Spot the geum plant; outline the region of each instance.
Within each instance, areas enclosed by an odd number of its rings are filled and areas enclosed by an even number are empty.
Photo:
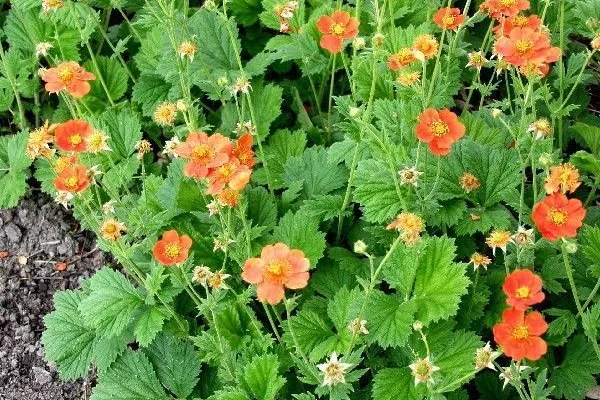
[[[583,399],[599,374],[600,215],[596,192],[600,182],[600,119],[590,111],[586,85],[593,82],[600,39],[600,3],[596,0],[496,0],[451,2],[398,0],[336,1],[235,0],[200,4],[169,0],[123,1],[15,0],[3,15],[4,26],[0,65],[3,98],[0,105],[21,133],[0,138],[0,205],[11,208],[25,192],[32,162],[42,190],[73,211],[83,227],[98,233],[98,247],[115,255],[115,266],[105,266],[76,290],[58,291],[42,338],[47,360],[56,363],[64,380],[96,374],[92,399],[390,399]]]

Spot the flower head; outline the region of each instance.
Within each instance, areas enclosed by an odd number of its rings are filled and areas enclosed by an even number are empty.
[[[83,152],[87,151],[87,139],[92,133],[94,129],[87,121],[75,119],[57,125],[55,129],[55,143],[62,151]]]
[[[530,8],[529,0],[485,0],[481,6],[482,10],[487,12],[492,18],[499,19],[503,17],[511,17],[517,15],[521,11],[526,10]]]
[[[420,176],[424,173],[419,171],[414,167],[407,167],[397,172],[400,177],[400,183],[403,185],[412,185],[416,187]]]
[[[460,181],[461,188],[467,193],[469,193],[474,190],[478,189],[481,185],[478,179],[473,174],[466,172],[461,176]]]
[[[398,75],[396,79],[396,83],[397,82],[403,86],[409,87],[412,86],[419,81],[421,77],[421,73],[418,71],[410,71],[402,70]]]
[[[87,71],[76,62],[72,61],[60,63],[57,67],[41,70],[40,75],[45,84],[45,89],[50,93],[57,93],[62,90],[65,90],[75,98],[79,99],[84,97],[90,91],[91,87],[88,81],[95,79],[95,75]]]
[[[494,340],[503,350],[506,355],[516,361],[524,359],[535,361],[541,358],[547,352],[547,346],[545,341],[539,337],[547,331],[548,326],[543,317],[539,312],[531,312],[525,315],[525,311],[513,308],[509,308],[504,311],[500,322],[493,327]]]
[[[177,114],[177,107],[175,103],[169,102],[164,102],[157,106],[153,114],[153,118],[156,123],[160,125],[167,126],[173,125]]]
[[[405,244],[410,245],[415,244],[420,238],[420,233],[425,229],[425,225],[421,217],[413,213],[402,212],[385,228],[388,230],[395,229],[400,232],[401,238]]]
[[[91,153],[98,153],[104,151],[111,151],[111,149],[108,145],[108,141],[109,137],[106,133],[100,130],[93,130],[91,134],[86,138],[86,143],[87,151]]]
[[[486,239],[486,244],[491,247],[494,255],[497,248],[500,248],[506,254],[506,248],[509,243],[513,242],[512,238],[509,231],[503,230],[493,230],[490,235]]]
[[[434,14],[433,19],[437,26],[444,30],[457,30],[464,21],[465,17],[461,13],[460,8],[441,8]]]
[[[533,229],[526,229],[522,226],[519,226],[517,232],[512,235],[512,239],[517,246],[522,247],[534,244],[534,240]]]
[[[102,206],[102,210],[103,214],[107,215],[112,214],[115,212],[114,205],[115,201],[113,200],[109,200],[109,201],[103,204]]]
[[[253,141],[251,134],[246,133],[239,138],[232,148],[232,156],[238,159],[241,164],[251,168],[255,163],[254,157],[255,153],[252,149]]]
[[[393,71],[397,71],[404,67],[408,66],[417,60],[415,50],[408,48],[402,48],[397,52],[389,56],[387,62],[389,68]]]
[[[59,191],[74,193],[78,193],[84,191],[89,186],[90,182],[88,169],[84,166],[80,164],[68,166],[63,169],[63,170],[53,181],[55,188]]]
[[[501,354],[497,351],[493,351],[488,341],[485,346],[476,350],[475,359],[475,370],[481,370],[487,368],[494,370],[496,370],[495,365],[494,367],[493,361]]]
[[[529,16],[526,16],[522,14],[518,14],[516,15],[502,20],[498,25],[493,28],[493,32],[495,33],[497,37],[504,36],[508,36],[513,28],[517,27],[522,28],[526,27],[535,30],[539,30],[541,27],[541,21],[540,17],[534,14]]]
[[[557,47],[552,47],[548,35],[527,27],[523,28],[516,27],[511,30],[508,36],[503,36],[498,38],[495,45],[495,50],[504,60],[513,65],[518,67],[529,64],[539,65],[551,63],[557,61],[561,55],[561,50]]]
[[[457,115],[448,109],[437,110],[430,108],[423,111],[419,117],[419,122],[416,128],[416,134],[418,139],[422,142],[428,143],[430,151],[436,155],[447,155],[450,151],[452,144],[460,139],[465,133],[465,126],[459,120]]]
[[[173,136],[171,139],[166,141],[163,150],[163,154],[173,158],[177,158],[179,156],[176,152],[177,147],[181,144],[180,140],[177,136]]]
[[[506,277],[502,288],[507,296],[507,304],[512,307],[519,310],[525,310],[531,306],[539,303],[543,301],[545,297],[544,293],[542,291],[542,281],[540,277],[532,272],[528,269],[516,269]]]
[[[569,193],[573,193],[581,184],[579,171],[575,166],[569,163],[565,163],[557,166],[550,167],[550,172],[546,179],[544,186],[547,194],[550,194],[560,192],[564,194]]]
[[[502,371],[499,375],[499,378],[503,380],[503,390],[507,384],[513,380],[519,380],[520,373],[525,370],[531,367],[527,366],[519,366],[518,368],[514,364],[508,367],[503,367]],[[516,377],[513,375],[517,375]]]
[[[239,190],[235,190],[230,188],[225,188],[217,194],[218,201],[220,205],[234,208],[238,205],[241,194]]]
[[[144,156],[146,154],[150,153],[152,150],[152,145],[148,140],[144,139],[142,139],[135,144],[135,149],[137,150],[138,154],[137,153],[137,158],[141,160]]]
[[[261,253],[260,258],[251,258],[246,261],[243,268],[242,279],[249,283],[258,285],[257,295],[259,300],[271,304],[278,304],[284,297],[284,288],[295,289],[299,289],[303,288],[307,285],[309,277],[309,261],[301,250],[290,249],[285,243],[278,243],[274,245],[268,245],[263,248]]]
[[[53,168],[55,173],[59,176],[67,167],[75,165],[79,163],[77,155],[71,154],[69,155],[64,155],[60,156],[54,160]]]
[[[252,88],[251,84],[250,84],[249,80],[243,77],[238,77],[236,80],[234,85],[232,89],[232,93],[234,96],[241,92],[241,93],[245,94],[249,94]]]
[[[48,51],[54,46],[51,43],[47,42],[39,42],[41,43],[37,43],[35,49],[35,53],[36,57],[44,56],[48,56]]]
[[[126,232],[127,230],[126,226],[122,223],[116,220],[111,218],[104,221],[100,228],[100,233],[102,237],[106,240],[111,241],[115,241],[122,236],[123,232]]]
[[[62,205],[63,207],[68,208],[69,202],[69,201],[73,199],[73,193],[65,191],[57,191],[56,197],[55,197],[54,201],[58,204]]]
[[[177,146],[175,153],[181,157],[188,160],[184,167],[184,175],[197,179],[202,179],[207,178],[212,169],[222,166],[228,161],[232,148],[232,144],[228,138],[218,133],[209,136],[203,132],[191,132],[183,143]]]
[[[367,321],[356,318],[349,323],[348,328],[354,335],[358,335],[363,334],[365,335],[369,333],[368,329],[366,327]]]
[[[323,35],[320,41],[320,46],[326,50],[333,54],[339,53],[342,49],[344,40],[356,37],[358,33],[359,21],[357,18],[351,17],[349,13],[337,10],[333,12],[331,16],[322,16],[317,22],[317,28]]]
[[[417,36],[414,40],[413,45],[413,49],[421,53],[425,59],[430,59],[436,56],[439,48],[438,42],[434,36],[430,34],[422,34]]]
[[[476,51],[478,52],[472,52],[468,54],[468,62],[465,67],[473,67],[479,70],[483,67],[484,67],[487,61],[488,61],[485,57],[483,53],[480,51]]]
[[[345,371],[352,367],[352,364],[340,362],[336,353],[334,351],[331,355],[328,361],[322,364],[318,364],[317,367],[323,374],[323,381],[322,386],[334,386],[340,383],[345,383],[345,376],[344,378]]]
[[[158,241],[156,243],[153,248],[153,255],[156,260],[162,264],[168,266],[179,264],[185,262],[188,257],[189,251],[192,245],[192,239],[187,235],[181,235],[175,230],[170,230],[163,233],[162,238]]]
[[[474,270],[476,270],[480,267],[483,266],[487,271],[487,266],[493,261],[488,257],[477,252],[476,252],[471,255],[469,263],[473,264]]]
[[[178,55],[180,56],[182,60],[186,58],[186,57],[189,58],[190,62],[193,61],[195,53],[196,53],[197,49],[197,47],[193,42],[189,41],[184,41],[178,46],[177,51]]]
[[[239,160],[235,158],[232,158],[224,164],[211,170],[208,177],[209,181],[207,192],[209,194],[215,195],[228,188],[237,191],[241,191],[249,182],[252,171],[248,166],[241,164]]]
[[[546,239],[552,241],[565,237],[570,238],[576,237],[577,231],[582,225],[586,212],[581,201],[577,199],[568,199],[563,193],[555,193],[548,196],[543,200],[535,205],[533,209],[531,218],[542,235]]]
[[[53,134],[57,125],[55,124],[50,125],[47,119],[45,124],[29,133],[26,149],[26,153],[29,158],[33,159],[37,157],[48,157],[53,154],[53,150],[50,149],[49,144],[53,142],[54,138]]]
[[[428,356],[423,359],[419,358],[411,364],[409,366],[415,382],[415,386],[421,383],[434,383],[433,374],[441,369],[433,364]]]
[[[207,283],[208,287],[209,287],[214,290],[224,290],[229,288],[230,287],[226,284],[225,280],[231,276],[232,275],[226,274],[221,270],[214,273],[208,278]]]
[[[535,139],[539,139],[553,135],[552,134],[552,128],[550,122],[547,118],[541,118],[530,124],[527,131],[535,133]]]
[[[212,276],[213,274],[211,270],[207,266],[201,265],[202,266],[197,266],[194,268],[192,277],[192,281],[200,284],[207,287],[208,281]]]

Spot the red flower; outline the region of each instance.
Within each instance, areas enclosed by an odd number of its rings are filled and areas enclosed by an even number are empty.
[[[64,89],[75,98],[79,99],[85,96],[91,89],[90,85],[87,81],[95,79],[95,75],[87,71],[76,62],[70,61],[61,63],[56,67],[42,70],[40,77],[46,82],[45,89],[50,93],[56,93]]]
[[[232,144],[228,138],[218,133],[209,136],[203,132],[191,132],[187,137],[185,142],[179,144],[174,153],[190,161],[184,167],[184,173],[187,177],[191,177],[197,179],[203,179],[208,177],[211,169],[221,166],[227,162],[232,149]]]
[[[55,130],[55,143],[62,151],[83,152],[87,150],[86,139],[93,133],[93,127],[87,121],[77,119],[75,120],[70,120],[57,126]]]
[[[317,23],[317,28],[323,35],[320,41],[320,46],[333,54],[340,52],[343,46],[343,40],[357,37],[359,23],[358,19],[350,16],[350,14],[344,11],[334,11],[331,16],[321,16]]]
[[[251,134],[243,134],[237,141],[232,150],[232,156],[236,158],[240,161],[240,164],[250,167],[250,168],[254,166],[255,162],[254,157],[255,153],[252,149],[253,139]]]
[[[529,306],[540,303],[544,300],[545,296],[542,291],[542,281],[540,277],[527,269],[517,269],[505,278],[503,286],[503,290],[507,296],[507,304],[512,307],[518,310],[526,310]]]
[[[440,111],[431,108],[427,108],[419,117],[419,122],[416,128],[417,138],[422,142],[428,143],[430,151],[436,155],[445,155],[449,153],[453,143],[457,141],[465,134],[465,126],[459,120],[457,115],[447,109],[440,110]]]
[[[80,164],[66,166],[61,172],[53,181],[55,188],[59,191],[63,191],[73,193],[78,193],[84,191],[89,186],[90,182],[88,171],[86,167]]]
[[[547,344],[540,336],[547,331],[548,326],[543,317],[539,312],[531,312],[526,315],[524,311],[511,308],[504,310],[501,321],[493,327],[494,340],[503,350],[506,355],[517,361],[524,359],[535,361],[541,358],[547,352]]]
[[[464,22],[465,17],[461,13],[460,8],[441,8],[433,15],[433,21],[441,28],[445,30],[457,30],[460,25]]]
[[[494,27],[493,31],[497,37],[504,36],[508,36],[513,28],[520,27],[518,28],[523,28],[527,27],[535,31],[539,30],[541,26],[541,19],[537,15],[533,15],[527,16],[520,14],[514,16],[509,18],[505,18],[500,21],[498,25]]]
[[[242,279],[249,283],[258,285],[257,295],[259,300],[271,304],[277,304],[284,298],[284,288],[295,289],[300,289],[306,287],[309,277],[309,269],[310,263],[302,251],[291,249],[284,243],[276,243],[278,244],[265,246],[262,250],[260,258],[251,258],[246,261],[243,268]]]
[[[530,2],[527,0],[485,0],[480,8],[483,11],[487,11],[492,18],[499,19],[503,17],[511,17],[517,15],[521,11],[526,10],[530,8]]]
[[[176,230],[170,230],[163,233],[162,238],[153,246],[153,257],[159,262],[164,265],[173,265],[181,263],[187,260],[189,251],[192,245],[192,239],[187,235],[182,235],[180,236]]]
[[[532,212],[532,219],[538,229],[543,237],[551,241],[557,240],[564,237],[572,238],[577,235],[577,230],[582,226],[586,213],[581,201],[577,199],[569,199],[563,194],[559,192],[549,195],[542,201],[535,205]]]
[[[534,30],[530,28],[521,28],[517,27],[512,29],[507,37],[505,36],[498,38],[495,45],[495,52],[502,56],[504,61],[516,66],[520,66],[531,63],[536,65],[554,62],[560,58],[561,54],[561,50],[557,47],[552,47],[548,35]]]

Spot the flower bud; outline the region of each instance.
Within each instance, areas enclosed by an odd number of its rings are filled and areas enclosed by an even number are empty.
[[[361,112],[361,109],[353,106],[349,108],[349,116],[353,118],[355,118],[359,116]]]
[[[591,45],[592,49],[598,51],[596,50],[600,50],[600,36],[596,36],[593,40],[592,38]]]
[[[380,47],[384,44],[385,40],[385,36],[380,33],[377,33],[372,37],[371,42],[374,48],[375,47]]]
[[[367,249],[367,245],[361,240],[359,240],[354,243],[354,247],[353,249],[355,253],[360,254],[365,254]]]
[[[491,113],[494,118],[497,118],[502,115],[502,111],[500,109],[496,108],[495,108],[493,109],[492,109]]]
[[[551,154],[547,153],[542,153],[539,158],[538,160],[539,164],[546,168],[547,168],[553,164],[553,159]]]
[[[417,320],[413,324],[413,329],[418,332],[420,332],[423,328],[423,323]]]
[[[567,253],[572,254],[576,253],[578,250],[578,246],[576,242],[574,241],[563,239],[564,241],[565,251],[566,249]]]
[[[361,50],[365,48],[366,44],[366,42],[364,38],[362,37],[357,37],[353,40],[352,45],[356,50]]]
[[[218,77],[217,84],[219,87],[223,87],[227,86],[229,82],[227,77],[223,76],[219,78]]]

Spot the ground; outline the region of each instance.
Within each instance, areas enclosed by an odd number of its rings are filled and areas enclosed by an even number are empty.
[[[24,200],[17,208],[10,210],[0,210],[0,400],[53,400],[88,399],[90,390],[89,381],[65,382],[59,380],[56,368],[45,361],[40,339],[43,328],[43,317],[52,310],[52,296],[57,290],[78,288],[83,280],[108,262],[108,257],[95,249],[94,237],[88,233],[81,233],[78,225],[67,211],[47,197],[34,193],[31,198]]]

